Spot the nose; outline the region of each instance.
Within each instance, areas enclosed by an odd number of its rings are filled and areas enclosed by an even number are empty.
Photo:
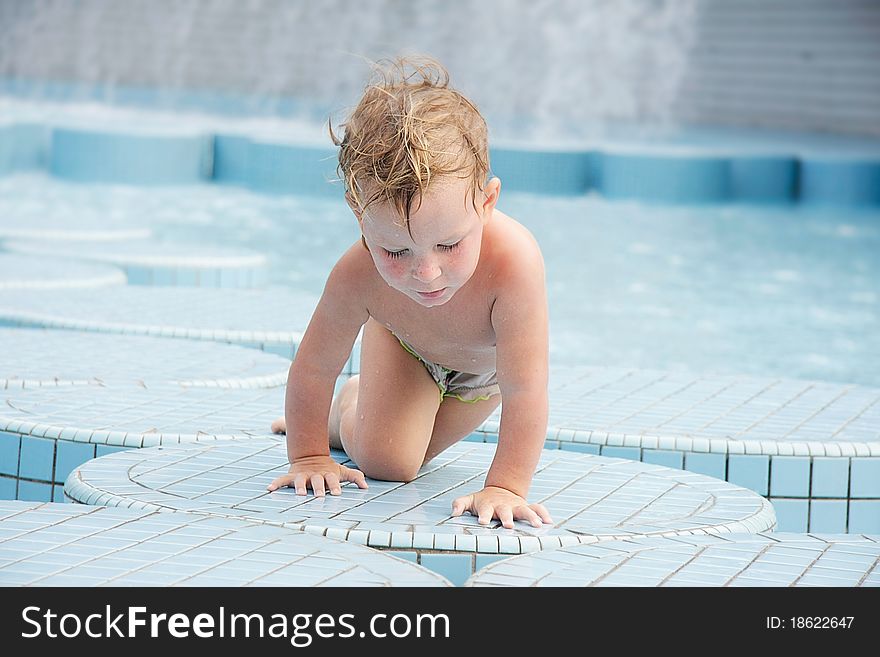
[[[421,283],[429,283],[439,278],[442,272],[439,264],[436,259],[429,257],[424,257],[416,260],[413,269],[413,277]]]

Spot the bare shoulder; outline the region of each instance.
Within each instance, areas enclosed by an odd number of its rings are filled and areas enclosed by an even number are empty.
[[[362,243],[358,241],[348,248],[335,264],[328,278],[328,285],[344,287],[344,292],[361,295],[372,284],[372,280],[376,274],[375,269],[371,256]]]
[[[491,254],[493,274],[496,289],[501,293],[508,290],[522,292],[523,285],[536,290],[544,287],[545,275],[543,256],[538,242],[527,228],[506,214],[496,211],[496,215],[491,223]]]
[[[374,288],[375,268],[369,253],[359,240],[349,248],[339,259],[332,269],[327,279],[322,296],[322,302],[329,304],[336,308],[346,308],[359,316],[366,313],[366,305]]]

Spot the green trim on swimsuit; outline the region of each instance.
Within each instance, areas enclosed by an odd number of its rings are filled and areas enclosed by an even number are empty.
[[[453,397],[464,403],[475,403],[481,401],[489,400],[494,395],[490,395],[480,396],[473,399],[465,399],[461,397],[461,395],[453,393],[444,393],[441,397]]]
[[[491,399],[492,395],[482,395],[472,399],[464,399],[460,394],[454,393],[448,393],[445,387],[438,381],[434,377],[429,371],[429,375],[438,387],[440,392],[440,400],[442,404],[443,398],[450,397],[455,398],[461,402],[466,403],[474,403]],[[425,366],[427,372],[427,364],[423,357],[416,352],[406,343],[395,334],[391,333],[396,337],[403,348]],[[441,365],[437,364],[436,367],[438,367],[447,374],[454,371]]]
[[[398,340],[403,348],[420,362],[424,364],[424,359],[399,337],[392,333]],[[440,401],[442,402],[446,392],[445,388],[431,376],[429,371],[429,375],[438,387],[440,392]],[[446,371],[452,371],[445,368],[439,366]]]

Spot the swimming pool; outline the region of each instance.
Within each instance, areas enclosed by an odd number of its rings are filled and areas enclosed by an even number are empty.
[[[719,204],[694,206],[657,205],[607,200],[595,195],[567,197],[503,191],[499,207],[534,232],[546,260],[551,323],[551,364],[592,365],[810,379],[880,386],[880,243],[880,210],[792,205]],[[241,249],[266,254],[268,282],[318,295],[335,260],[359,235],[355,221],[342,199],[331,196],[268,195],[234,187],[205,184],[150,187],[127,185],[72,184],[37,172],[0,177],[0,226],[69,221],[71,217],[107,217],[108,227],[149,229],[158,242]]]
[[[546,458],[558,460],[563,472],[583,474],[591,456],[626,461],[628,468],[660,467],[667,477],[710,477],[769,510],[764,523],[744,521],[743,531],[800,531],[874,533],[880,531],[877,413],[880,403],[878,356],[880,207],[875,201],[880,165],[858,153],[832,167],[851,185],[804,194],[792,177],[805,153],[777,154],[770,160],[769,197],[751,205],[735,193],[738,170],[753,184],[765,175],[767,161],[731,148],[679,158],[680,143],[658,160],[658,146],[627,154],[606,144],[604,151],[501,147],[494,165],[504,184],[500,208],[533,231],[545,255],[550,306],[553,427],[548,427]],[[53,337],[73,352],[90,340],[122,361],[134,340],[119,333],[228,342],[291,356],[332,264],[360,234],[338,186],[329,183],[334,154],[306,131],[298,136],[197,122],[161,125],[147,114],[106,122],[81,116],[79,125],[60,125],[59,116],[17,116],[0,134],[0,269],[28,266],[11,288],[40,274],[41,295],[23,289],[0,292],[0,323],[86,330]],[[280,388],[247,387],[215,345],[199,345],[236,390],[154,388],[156,358],[145,349],[140,384],[60,389],[54,362],[45,375],[25,366],[27,389],[8,394],[0,423],[0,498],[61,502],[71,481],[82,481],[93,458],[112,470],[114,452],[130,450],[130,458],[152,458],[151,445],[167,446],[171,457],[202,442],[233,438],[260,449],[271,419],[281,412]],[[367,533],[367,544],[413,560],[458,584],[502,555],[551,546],[520,528],[509,536],[493,526],[471,536],[473,518],[464,518],[439,538],[415,524],[403,534],[381,521]],[[284,462],[278,437],[272,437],[274,453],[259,456],[261,470],[242,490],[264,505],[287,512],[296,500],[290,490],[267,494],[261,479]],[[446,519],[448,507],[421,493],[424,481],[435,487],[445,476],[427,468],[415,485],[392,491],[396,504],[422,504],[429,518]],[[65,290],[63,283],[82,287],[97,275],[85,266],[122,266],[129,286],[108,279],[100,289]],[[462,443],[459,456],[481,473],[494,449]],[[330,525],[305,530],[356,542],[364,537],[334,524],[346,521],[329,508]],[[89,494],[78,502],[143,506],[149,500]],[[490,418],[468,441],[497,442],[498,418]],[[585,507],[585,495],[572,493],[551,503],[561,513]],[[75,363],[73,379],[94,379],[94,363]],[[207,504],[201,481],[192,483],[192,510]],[[198,418],[191,427],[170,410],[182,404]],[[653,500],[655,485],[639,485],[632,495]],[[130,265],[142,257],[147,276],[134,276]],[[195,354],[196,348],[177,343],[168,353]],[[345,503],[360,504],[353,491],[346,491]],[[225,501],[234,491],[222,490],[215,497]]]

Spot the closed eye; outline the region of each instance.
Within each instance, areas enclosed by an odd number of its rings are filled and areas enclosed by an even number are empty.
[[[407,253],[408,249],[404,249],[397,251],[392,251],[385,249],[383,249],[387,257],[391,259],[396,259],[401,257]],[[444,251],[453,251],[460,247],[461,243],[461,239],[459,241],[451,245],[439,244],[437,247]]]

